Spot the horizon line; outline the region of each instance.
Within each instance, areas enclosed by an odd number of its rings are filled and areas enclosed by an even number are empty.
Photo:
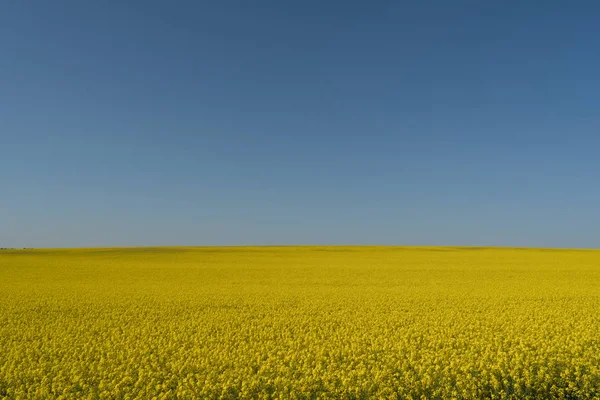
[[[209,248],[286,248],[297,247],[301,248],[316,247],[354,247],[358,248],[362,247],[391,248],[414,248],[419,249],[432,248],[473,249],[520,250],[576,250],[589,251],[600,250],[600,247],[549,247],[527,246],[489,245],[408,245],[396,244],[392,245],[384,244],[278,244],[244,244],[228,245],[225,244],[221,245],[138,245],[94,246],[56,247],[0,247],[0,251],[15,250],[87,250],[126,249],[172,248],[194,248],[198,249]]]

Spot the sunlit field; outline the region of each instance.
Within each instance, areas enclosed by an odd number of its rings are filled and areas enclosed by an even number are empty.
[[[468,248],[380,247],[217,247],[213,248],[157,248],[0,251],[0,398],[45,399],[192,398],[391,399],[555,398],[572,399],[600,398],[600,251]]]

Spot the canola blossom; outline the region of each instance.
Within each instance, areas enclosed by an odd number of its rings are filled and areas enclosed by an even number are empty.
[[[216,247],[6,250],[0,251],[0,399],[535,399],[600,399],[600,251],[586,250],[423,247],[297,247]]]

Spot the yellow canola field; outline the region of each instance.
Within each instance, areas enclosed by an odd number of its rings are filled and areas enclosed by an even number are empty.
[[[56,250],[5,250],[0,252],[0,398],[19,399],[196,399],[328,399],[445,399],[600,398],[600,251],[421,247],[304,247],[135,248]]]

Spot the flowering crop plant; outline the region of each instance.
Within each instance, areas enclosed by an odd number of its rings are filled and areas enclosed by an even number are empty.
[[[600,250],[421,247],[289,247],[197,247],[7,250],[0,251],[0,399],[514,399],[600,399]]]

